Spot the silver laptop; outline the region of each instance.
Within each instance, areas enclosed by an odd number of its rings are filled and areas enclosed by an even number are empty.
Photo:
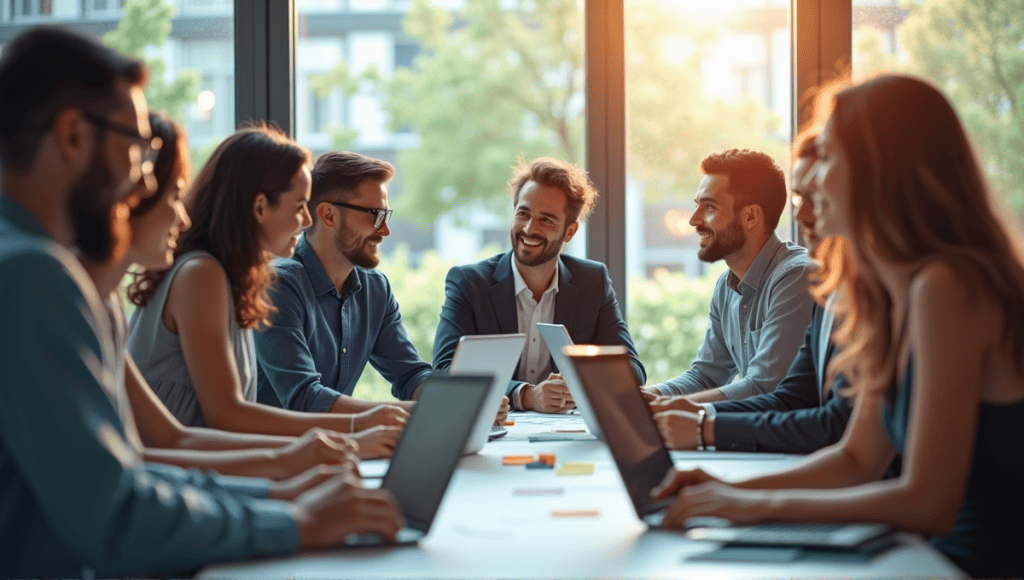
[[[497,335],[469,335],[461,337],[454,354],[449,372],[454,375],[469,374],[489,374],[493,376],[493,381],[486,400],[467,441],[464,453],[470,454],[479,452],[493,435],[492,427],[509,383],[520,358],[526,338],[524,333]]]
[[[650,491],[663,481],[673,463],[647,405],[639,389],[640,385],[625,348],[617,346],[571,346],[566,348],[566,354],[592,404],[592,411],[604,434],[604,438],[623,480],[638,517],[652,527],[660,528],[664,510],[674,499],[654,500]],[[748,526],[733,526],[717,518],[693,518],[687,521],[687,536],[692,539],[709,540],[743,545],[786,546],[848,550],[874,550],[892,543],[894,536],[892,527],[879,524],[857,524],[777,523]]]
[[[491,375],[464,375],[430,374],[423,383],[415,406],[397,445],[381,486],[391,491],[401,508],[408,525],[397,534],[398,543],[405,544],[416,542],[428,533],[462,454],[463,449],[485,402],[489,396],[493,379]],[[346,537],[345,546],[374,546],[387,544],[379,534],[354,534]]]
[[[551,355],[553,362],[564,379],[578,410],[591,434],[600,439],[602,438],[600,426],[594,417],[588,398],[581,385],[572,365],[563,352],[564,347],[573,345],[572,339],[564,325],[556,324],[538,323],[537,327]]]

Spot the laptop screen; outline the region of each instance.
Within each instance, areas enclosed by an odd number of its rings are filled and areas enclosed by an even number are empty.
[[[429,529],[460,458],[468,436],[491,385],[492,377],[486,375],[466,376],[431,375],[423,383],[416,405],[397,445],[388,471],[381,486],[391,491],[400,505],[410,527],[424,531]]]
[[[664,502],[657,502],[651,498],[650,491],[661,482],[673,464],[669,452],[665,447],[646,403],[639,389],[640,385],[624,348],[610,347],[576,346],[566,350],[589,400],[591,409],[601,428],[606,443],[617,465],[637,513],[641,515],[663,507]]]

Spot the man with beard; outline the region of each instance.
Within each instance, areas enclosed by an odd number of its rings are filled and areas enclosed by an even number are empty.
[[[826,369],[837,348],[830,340],[835,318],[830,310],[814,303],[811,325],[806,330],[804,340],[785,377],[774,391],[742,400],[695,404],[683,397],[664,397],[650,403],[663,438],[669,447],[675,449],[695,449],[702,443],[720,450],[808,453],[838,442],[844,432],[852,410],[848,400],[839,392],[847,386],[840,375],[832,386],[826,382]],[[837,239],[822,240],[816,235],[813,196],[815,188],[816,133],[802,135],[797,144],[797,161],[793,173],[794,202],[800,204],[796,217],[805,246],[813,253],[818,253],[823,263],[822,276],[843,267],[844,252],[842,242]],[[697,434],[701,411],[705,414],[700,438]]]
[[[808,290],[809,275],[814,271],[814,265],[804,248],[782,240],[774,233],[787,200],[784,174],[771,157],[763,153],[746,149],[731,149],[707,156],[701,163],[703,177],[695,197],[696,208],[689,222],[700,238],[698,256],[704,262],[725,261],[729,268],[719,279],[712,295],[708,330],[695,360],[687,371],[661,384],[643,388],[649,399],[659,395],[685,395],[694,403],[741,399],[773,391],[784,376],[800,345],[811,316],[812,300]]]
[[[144,463],[129,429],[133,418],[115,374],[124,370],[116,362],[109,320],[93,284],[71,251],[75,249],[98,261],[123,258],[125,236],[111,234],[110,222],[124,226],[128,216],[127,193],[152,170],[146,162],[161,144],[151,139],[143,90],[147,74],[143,63],[125,57],[87,37],[61,29],[41,27],[28,30],[8,43],[0,60],[0,140],[0,309],[0,516],[0,577],[105,577],[185,575],[208,562],[287,554],[299,547],[319,548],[338,543],[352,532],[382,532],[391,539],[403,521],[391,496],[370,499],[345,472],[310,490],[315,480],[288,491],[259,479],[230,478]]]
[[[378,246],[389,233],[388,183],[395,172],[389,163],[350,152],[332,152],[319,156],[311,172],[311,195],[309,203],[313,222],[297,243],[294,257],[274,262],[279,278],[270,294],[276,310],[271,317],[271,325],[254,337],[259,365],[259,401],[299,411],[359,413],[382,404],[352,398],[351,394],[368,361],[391,384],[393,395],[402,401],[391,402],[404,416],[411,408],[417,389],[432,368],[422,360],[407,335],[396,300],[386,276],[375,269],[379,262]]]
[[[448,369],[459,339],[466,335],[524,333],[528,337],[520,361],[507,390],[513,409],[555,413],[574,408],[574,402],[562,378],[552,366],[551,358],[537,328],[537,323],[564,324],[575,343],[626,346],[641,384],[647,378],[619,309],[606,267],[602,263],[561,254],[563,244],[570,241],[595,205],[597,194],[584,171],[566,162],[549,158],[542,158],[515,168],[510,184],[514,209],[510,234],[512,250],[475,264],[452,268],[446,277],[446,297],[434,341],[434,369]]]

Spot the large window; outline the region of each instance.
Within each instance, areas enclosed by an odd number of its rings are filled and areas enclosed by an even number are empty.
[[[301,0],[297,3],[299,32],[296,52],[295,123],[297,139],[318,154],[331,150],[351,150],[390,161],[397,169],[389,190],[389,202],[395,212],[380,269],[388,275],[399,301],[405,325],[424,360],[430,361],[434,333],[444,296],[444,277],[451,266],[474,261],[507,250],[512,204],[506,187],[515,160],[550,155],[583,165],[585,154],[583,3],[576,0],[545,2],[476,0],[395,2],[390,0],[340,2]],[[363,397],[386,397],[390,387],[368,366],[355,395]],[[585,254],[585,233],[579,234],[568,251]]]
[[[0,43],[7,41],[27,26],[43,23],[67,26],[100,37],[107,44],[145,61],[151,70],[151,79],[146,94],[150,108],[170,115],[188,131],[196,171],[216,143],[234,130],[234,72],[233,3],[229,0],[5,0],[0,23]]]
[[[855,81],[883,71],[905,72],[922,76],[937,84],[952,101],[975,143],[995,193],[1018,219],[1024,225],[1024,59],[1024,13],[1019,2],[1003,2],[983,0],[948,0],[876,1],[854,0],[853,5],[853,73]]]
[[[674,376],[689,366],[704,336],[711,290],[725,264],[703,264],[697,258],[698,238],[688,222],[694,208],[693,198],[702,175],[698,166],[705,155],[733,147],[754,148],[771,154],[787,171],[791,107],[789,2],[776,1],[626,0],[625,9],[626,110],[627,114],[626,260],[628,281],[627,310],[629,327],[648,372],[648,382],[658,382]],[[787,214],[778,230],[783,240],[791,237]]]

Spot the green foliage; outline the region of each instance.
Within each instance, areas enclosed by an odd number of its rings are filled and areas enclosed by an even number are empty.
[[[1024,214],[1024,0],[913,0],[902,3],[910,12],[897,31],[897,38],[908,56],[905,63],[894,65],[893,59],[880,58],[878,48],[862,37],[864,45],[857,43],[857,60],[865,61],[862,72],[873,70],[895,70],[914,73],[929,79],[940,87],[955,105],[978,149],[994,190],[1018,215]]]
[[[149,108],[166,113],[179,122],[184,123],[185,106],[196,99],[201,83],[199,73],[191,70],[181,71],[169,82],[165,78],[167,66],[163,58],[146,58],[146,47],[162,47],[168,39],[171,31],[171,20],[175,13],[174,7],[165,0],[127,0],[124,5],[124,14],[116,29],[104,35],[103,42],[122,53],[144,61],[149,68],[150,78],[145,93]]]
[[[660,382],[674,376],[689,367],[703,339],[707,326],[709,305],[717,274],[711,273],[701,278],[692,278],[676,273],[656,275],[653,279],[636,278],[629,281],[630,305],[628,324],[641,359],[647,369],[648,383]],[[411,340],[424,360],[432,361],[432,345],[444,297],[444,280],[449,269],[456,264],[431,251],[424,253],[420,266],[410,264],[408,247],[400,246],[382,263],[380,269],[387,275],[399,303],[403,322]],[[356,397],[372,400],[387,400],[391,398],[390,385],[368,364],[354,392]],[[480,252],[481,259],[497,252],[497,248],[489,247]]]
[[[664,381],[677,375],[689,367],[695,357],[707,330],[710,301],[717,277],[710,274],[700,278],[688,277],[680,273],[660,273],[651,278],[633,278],[627,283],[630,300],[627,324],[647,373],[647,383],[652,384]]]
[[[342,63],[314,81],[314,89],[324,94],[333,86],[348,95],[370,86],[385,98],[383,105],[395,130],[407,126],[418,136],[419,146],[398,153],[404,193],[393,201],[396,208],[428,225],[448,210],[478,206],[504,211],[506,184],[514,161],[548,154],[583,165],[585,152],[585,76],[583,14],[578,0],[469,0],[454,12],[436,6],[428,0],[415,0],[403,23],[407,34],[420,43],[423,51],[409,68],[398,68],[392,77],[374,79],[377,71],[351,71]],[[699,161],[710,152],[738,145],[762,149],[784,160],[786,143],[772,136],[781,129],[780,121],[753,100],[736,104],[703,97],[700,64],[716,32],[685,12],[652,4],[630,12],[627,72],[629,124],[630,178],[638,181],[649,199],[689,199],[700,180]],[[675,49],[679,43],[693,48],[683,56]]]

